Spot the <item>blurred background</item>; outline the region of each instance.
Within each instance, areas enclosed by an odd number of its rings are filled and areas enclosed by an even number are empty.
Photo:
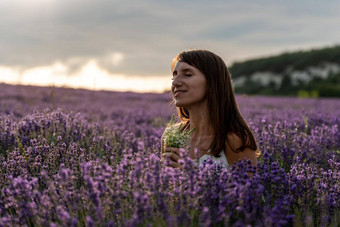
[[[224,59],[232,74],[236,93],[241,94],[286,95],[305,97],[340,97],[340,1],[335,0],[323,1],[310,0],[300,1],[280,1],[260,0],[255,2],[250,0],[238,1],[199,1],[133,0],[127,1],[117,0],[1,0],[0,8],[0,83],[22,85],[81,88],[96,90],[145,92],[163,93],[170,89],[170,66],[172,58],[180,51],[191,48],[209,49]]]

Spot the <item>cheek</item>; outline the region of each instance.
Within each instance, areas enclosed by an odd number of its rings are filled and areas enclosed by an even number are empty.
[[[205,97],[206,95],[207,97],[207,92],[208,94],[207,90],[208,91],[206,87],[205,87],[203,92]]]
[[[201,96],[202,98],[206,98],[208,94],[208,90],[206,85],[204,86],[202,86],[201,89]]]
[[[207,90],[205,89],[203,90],[202,91],[201,96],[203,99],[207,98]]]
[[[202,94],[206,94],[208,89],[207,88],[207,84],[205,80],[203,80],[195,86],[197,90],[199,90]]]

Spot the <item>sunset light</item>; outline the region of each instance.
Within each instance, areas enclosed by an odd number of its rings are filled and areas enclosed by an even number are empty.
[[[165,76],[151,77],[143,76],[145,77],[137,76],[126,76],[123,74],[112,74],[105,70],[99,67],[96,61],[93,59],[87,62],[80,70],[71,74],[67,74],[69,70],[67,66],[59,62],[55,62],[53,65],[41,67],[37,67],[22,71],[13,69],[8,67],[0,66],[0,82],[11,84],[46,86],[81,88],[93,90],[107,90],[124,91],[147,92],[155,92],[160,93],[169,90],[171,81],[169,77]],[[122,57],[121,55],[111,55],[112,61],[118,64]]]

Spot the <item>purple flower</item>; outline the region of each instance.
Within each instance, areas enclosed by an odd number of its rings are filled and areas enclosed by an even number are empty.
[[[242,112],[254,133],[262,153],[257,166],[253,167],[246,160],[237,163],[227,170],[208,161],[198,167],[185,150],[181,150],[183,170],[168,167],[162,168],[160,164],[160,137],[175,108],[169,105],[169,94],[145,94],[102,92],[92,92],[83,90],[35,88],[33,92],[21,87],[1,85],[2,94],[10,94],[25,97],[33,102],[20,101],[8,98],[0,99],[0,190],[0,225],[75,226],[80,225],[97,226],[134,226],[139,225],[152,226],[160,223],[170,226],[186,225],[205,226],[260,226],[273,225],[277,226],[304,225],[331,225],[336,222],[336,215],[339,211],[339,194],[340,101],[332,99],[305,99],[261,97],[237,97]],[[49,94],[54,97],[52,104]],[[43,106],[39,100],[45,101]]]

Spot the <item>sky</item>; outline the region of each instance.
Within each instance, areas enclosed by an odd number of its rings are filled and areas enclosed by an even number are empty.
[[[172,60],[179,52],[190,48],[207,49],[222,57],[228,66],[238,61],[274,55],[285,52],[332,46],[340,43],[340,0],[298,0],[294,1],[280,0],[234,0],[86,0],[0,0],[0,83],[48,86],[61,86],[99,90],[109,90],[147,92],[162,92],[170,89],[171,81],[170,65]]]

